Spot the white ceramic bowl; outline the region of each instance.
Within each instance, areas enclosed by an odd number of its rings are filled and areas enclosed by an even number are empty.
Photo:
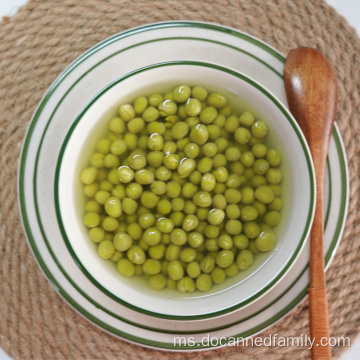
[[[110,297],[131,308],[158,317],[172,317],[197,319],[223,314],[245,306],[257,300],[278,283],[291,266],[307,240],[313,217],[315,202],[315,179],[310,153],[305,140],[295,121],[285,107],[277,98],[255,81],[237,72],[210,63],[183,61],[178,61],[152,65],[127,74],[100,91],[75,120],[64,142],[57,166],[58,180],[55,185],[55,194],[59,224],[68,247],[80,268],[95,285]],[[145,285],[145,281],[125,278],[118,274],[114,264],[99,258],[95,245],[88,239],[87,230],[83,223],[83,207],[82,186],[79,180],[81,170],[87,165],[89,155],[95,147],[95,143],[106,133],[106,125],[110,118],[115,115],[119,106],[134,100],[136,96],[169,90],[176,85],[186,83],[191,86],[200,85],[212,91],[220,91],[228,96],[232,103],[239,108],[251,110],[257,118],[265,121],[269,128],[269,140],[283,155],[283,164],[284,178],[282,182],[284,206],[282,213],[283,218],[277,230],[278,240],[273,251],[257,256],[254,264],[249,269],[219,285],[213,287],[212,291],[208,293],[179,294],[169,290],[157,292],[150,289]]]

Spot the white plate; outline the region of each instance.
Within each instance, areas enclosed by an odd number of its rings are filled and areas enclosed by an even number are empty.
[[[273,93],[286,105],[286,99],[282,76],[285,57],[264,43],[248,35],[232,29],[212,24],[189,22],[171,22],[154,24],[130,30],[115,36],[96,46],[84,54],[65,70],[46,93],[34,115],[24,142],[19,171],[19,197],[23,223],[30,245],[39,264],[46,276],[64,299],[86,318],[106,331],[130,341],[157,348],[180,350],[199,350],[214,345],[201,342],[208,337],[227,338],[237,336],[251,336],[276,322],[304,298],[308,283],[308,245],[301,253],[291,271],[287,273],[283,280],[266,295],[244,309],[233,309],[233,313],[217,313],[215,317],[190,317],[186,319],[152,314],[127,307],[101,291],[83,274],[63,240],[57,220],[54,199],[55,169],[61,146],[75,118],[100,89],[121,76],[137,68],[164,61],[180,60],[193,60],[204,61],[228,67],[252,77]],[[345,152],[337,126],[335,126],[329,150],[326,184],[326,205],[325,258],[327,266],[334,255],[340,240],[346,217],[348,198],[348,177]],[[174,336],[186,336],[191,341],[185,346],[174,346]]]

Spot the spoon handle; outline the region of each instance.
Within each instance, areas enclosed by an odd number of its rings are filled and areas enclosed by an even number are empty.
[[[324,233],[324,211],[323,207],[324,201],[324,182],[326,163],[326,155],[336,113],[337,90],[335,73],[326,58],[317,50],[310,48],[297,48],[289,53],[285,62],[284,77],[286,92],[290,110],[300,126],[307,140],[313,158],[316,180],[316,206],[314,220],[311,231],[310,248],[310,286],[308,291],[309,295],[309,310],[310,332],[311,339],[315,341],[312,350],[312,360],[331,359],[331,348],[328,344],[329,338],[329,322],[327,296],[325,284],[323,243]]]

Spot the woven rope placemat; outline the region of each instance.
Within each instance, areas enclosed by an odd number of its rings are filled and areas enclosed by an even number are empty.
[[[347,22],[322,0],[155,0],[151,1],[141,0],[32,0],[13,17],[0,22],[0,192],[0,239],[1,255],[0,304],[1,346],[15,359],[184,359],[268,359],[310,359],[310,352],[303,347],[232,347],[198,353],[172,353],[148,349],[122,341],[102,331],[85,320],[63,301],[45,278],[33,257],[22,230],[17,203],[16,182],[18,161],[22,141],[31,116],[42,95],[57,76],[80,54],[103,39],[128,28],[152,22],[168,20],[192,20],[213,22],[242,30],[263,40],[286,54],[299,45],[317,48],[326,55],[336,70],[339,88],[338,122],[347,152],[350,176],[350,207],[344,235],[336,256],[327,273],[331,336],[355,338],[360,328],[360,254],[358,250],[360,229],[359,163],[360,155],[360,40]],[[308,305],[306,300],[283,319],[260,335],[298,336],[308,333]],[[347,348],[333,347],[333,356],[337,357]]]

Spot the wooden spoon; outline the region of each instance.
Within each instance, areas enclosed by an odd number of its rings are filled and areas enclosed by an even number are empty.
[[[310,250],[310,286],[308,290],[309,296],[310,338],[316,340],[312,349],[312,359],[331,359],[331,346],[323,346],[329,338],[329,323],[327,297],[325,284],[323,240],[324,234],[324,179],[327,153],[336,113],[337,89],[335,73],[327,60],[320,52],[314,49],[300,47],[290,52],[285,62],[284,77],[287,98],[290,110],[301,128],[307,140],[313,159],[316,178],[316,205],[314,221],[311,229]]]

